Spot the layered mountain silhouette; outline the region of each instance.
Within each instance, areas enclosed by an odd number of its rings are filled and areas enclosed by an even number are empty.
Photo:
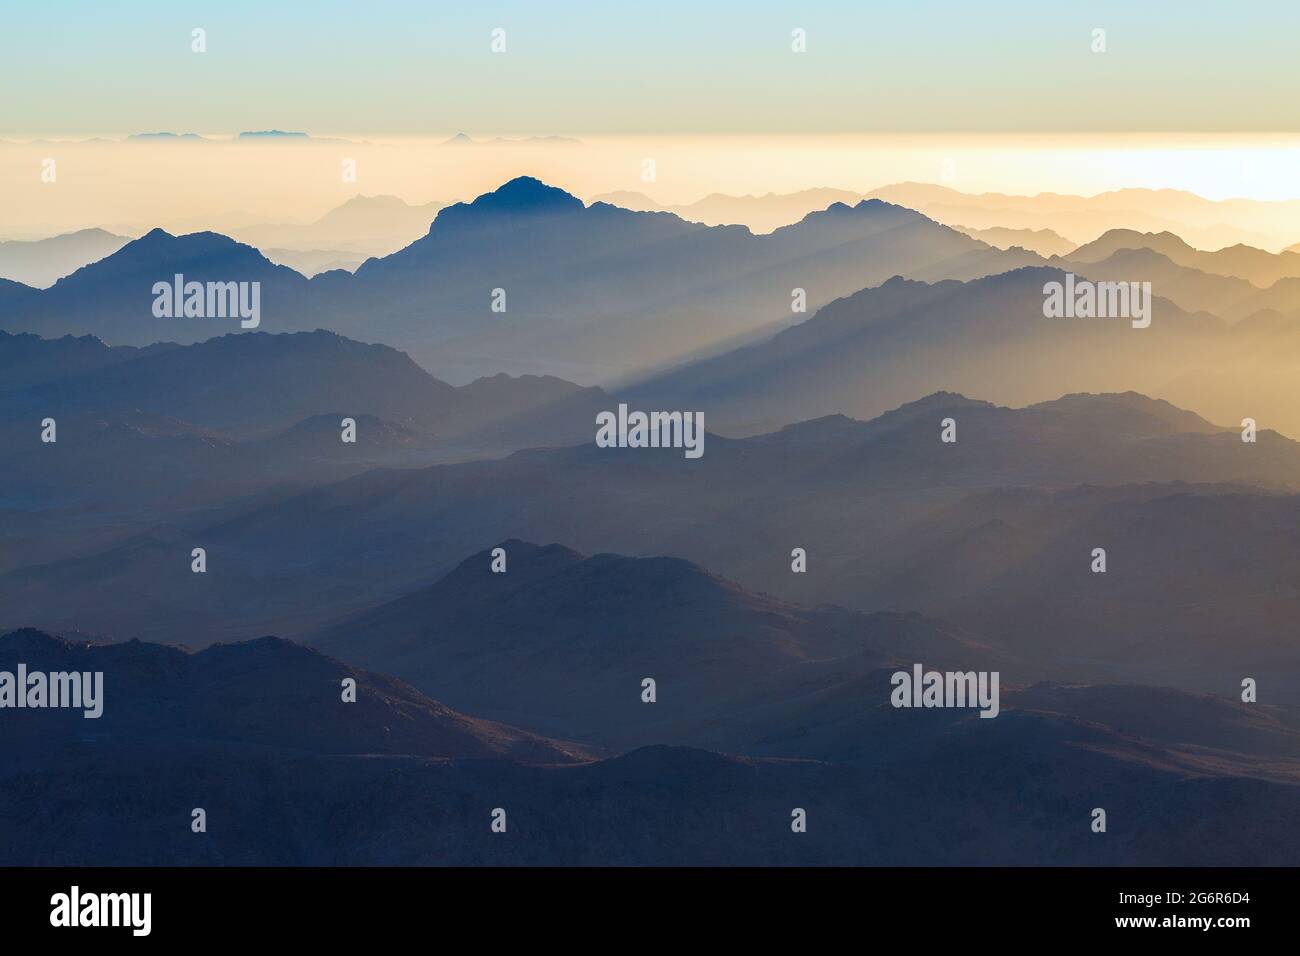
[[[236,319],[157,319],[148,310],[153,297],[138,290],[179,273],[194,281],[261,281],[264,328],[271,331],[324,327],[402,345],[427,367],[446,368],[452,381],[505,370],[556,373],[583,382],[605,380],[756,338],[800,319],[790,308],[799,289],[811,308],[901,275],[928,282],[949,279],[998,282],[996,274],[1044,262],[1039,254],[1016,246],[1001,250],[875,198],[850,207],[839,202],[765,236],[737,227],[703,227],[667,213],[640,213],[597,202],[589,207],[565,192],[523,176],[472,202],[444,207],[424,236],[396,253],[364,263],[352,277],[339,270],[306,279],[269,261],[255,250],[211,233],[174,237],[157,230],[40,293],[18,287],[3,290],[10,329],[98,334],[110,342],[147,344],[157,340],[198,341],[238,329]],[[1300,285],[1293,253],[1273,254],[1241,246],[1210,253],[1194,249],[1169,233],[1146,235],[1116,229],[1058,261],[1062,268],[1099,281],[1151,281],[1157,294],[1187,312],[1208,311],[1235,322],[1260,312],[1300,312]],[[1131,367],[1103,381],[1075,381],[1069,387],[1155,389],[1156,384],[1188,374],[1190,361],[1179,348],[1145,377]],[[347,221],[387,215],[395,197],[356,200],[332,214]],[[891,393],[873,406],[838,405],[817,410],[872,414],[905,397]],[[975,389],[981,382],[935,376],[934,385]],[[1024,390],[993,396],[1006,401],[1031,401],[1044,395]],[[1006,310],[972,294],[982,308]],[[309,272],[333,258],[327,249]],[[896,360],[901,379],[913,375]]]
[[[1186,313],[1168,300],[1154,298],[1149,328],[1133,328],[1133,318],[1046,318],[1044,288],[1049,282],[1066,282],[1064,271],[1034,266],[968,282],[924,283],[897,278],[825,306],[811,318],[761,342],[675,370],[629,390],[635,401],[703,409],[717,428],[729,430],[764,428],[827,414],[875,415],[926,390],[942,388],[980,392],[1005,403],[1022,404],[1059,395],[1062,390],[1095,391],[1126,390],[1138,383],[1158,383],[1204,363],[1205,349],[1232,341],[1231,327],[1208,313]]]
[[[1204,310],[1234,321],[1260,310],[1268,301],[1276,301],[1283,308],[1300,310],[1300,297],[1294,298],[1284,294],[1284,286],[1281,282],[1274,298],[1262,293],[1261,289],[1245,279],[1214,274],[1178,264],[1160,253],[1148,248],[1121,249],[1099,261],[1078,263],[1068,258],[1054,261],[1055,265],[1097,282],[1132,282],[1136,276],[1151,284],[1155,294],[1172,302],[1185,311]]]
[[[18,240],[0,241],[0,277],[35,288],[44,288],[88,264],[95,262],[117,251],[130,241],[128,237],[117,235],[102,229],[86,229],[38,240]]]
[[[285,266],[309,278],[325,272],[337,270],[352,272],[368,257],[360,253],[345,249],[311,249],[297,250],[280,247],[264,246],[260,250],[272,263]]]
[[[126,363],[118,362],[39,386],[20,395],[23,402],[56,412],[105,412],[134,410],[165,414],[200,425],[250,432],[282,428],[311,415],[351,407],[392,420],[433,429],[452,401],[455,389],[434,378],[401,353],[385,346],[361,344],[326,331],[285,335],[261,333],[227,334],[189,347],[152,350]]]
[[[13,392],[93,371],[172,347],[166,343],[143,349],[126,346],[111,347],[95,336],[67,336],[57,339],[47,339],[31,334],[13,335],[0,330],[0,392]]]
[[[1209,200],[1187,191],[1171,189],[1118,189],[1088,197],[1045,192],[1030,196],[989,193],[971,194],[938,184],[912,182],[893,184],[873,191],[867,195],[918,210],[937,221],[976,228],[1051,229],[1077,245],[1091,242],[1109,230],[1124,229],[1147,233],[1173,232],[1199,249],[1217,249],[1241,243],[1262,249],[1277,249],[1289,243],[1300,201],[1267,202],[1247,199]]]
[[[713,194],[693,203],[667,206],[633,190],[596,195],[593,201],[605,201],[631,209],[673,212],[685,219],[713,224],[745,224],[758,231],[768,231],[836,201],[852,204],[864,198],[877,198],[910,208],[1000,247],[1021,246],[1046,256],[1062,254],[1069,250],[1055,246],[1054,235],[1072,247],[1092,242],[1109,230],[1176,233],[1200,249],[1218,249],[1239,243],[1271,250],[1287,244],[1294,233],[1295,202],[1269,202],[1241,199],[1213,201],[1182,190],[1120,189],[1089,197],[1048,193],[1031,196],[990,193],[966,193],[952,187],[932,183],[906,182],[881,187],[865,194],[828,188],[759,196]],[[1041,236],[1049,244],[1040,248],[1032,236]]]
[[[982,864],[1173,865],[1294,862],[1300,845],[1287,823],[1300,809],[1300,665],[1293,638],[1300,570],[1300,416],[1292,400],[1300,353],[1300,254],[1277,250],[1294,204],[1207,201],[1179,191],[1122,190],[1092,197],[969,195],[927,184],[706,199],[674,208],[628,193],[589,203],[527,176],[466,202],[413,206],[393,196],[356,197],[315,223],[124,239],[90,231],[0,252],[25,268],[0,283],[0,670],[103,672],[104,716],[38,708],[0,710],[0,864]],[[1000,675],[999,712],[891,706],[894,673],[914,667]],[[618,407],[703,413],[704,450],[597,446],[596,415]],[[1070,273],[1081,281],[1152,283],[1151,320],[1046,317],[1045,289]],[[184,281],[259,282],[262,320],[154,317],[152,285]],[[1088,828],[1095,806],[1110,815],[1104,840]],[[207,810],[208,832],[189,830],[193,807]],[[808,812],[808,833],[791,832],[794,808]],[[496,808],[510,814],[506,834],[489,829]]]
[[[574,762],[585,758],[584,752],[515,729],[459,714],[396,680],[357,669],[273,636],[238,644],[214,646],[193,655],[175,647],[137,642],[99,646],[61,639],[28,628],[0,636],[0,668],[12,673],[20,662],[32,670],[103,674],[102,716],[87,720],[80,710],[6,712],[7,743],[24,749],[67,745],[77,741],[120,741],[128,746],[165,745],[169,740],[206,741],[319,754],[409,754],[442,758],[510,757],[543,763]],[[355,682],[355,702],[344,702],[344,680]]]
[[[605,394],[554,378],[494,376],[457,389],[433,377],[400,352],[318,331],[312,333],[227,335],[190,346],[112,347],[93,337],[49,339],[0,333],[0,369],[6,373],[0,392],[0,439],[9,445],[7,500],[39,508],[101,506],[117,513],[138,512],[145,527],[168,509],[218,503],[280,485],[311,486],[371,469],[502,454],[523,447],[570,444],[585,439],[596,411],[610,404]],[[41,422],[57,422],[57,442],[41,441]],[[352,441],[343,442],[344,419],[353,421]]]
[[[1065,256],[1074,250],[1076,245],[1049,229],[1019,229],[1000,227],[977,229],[954,225],[956,229],[996,247],[1007,249],[1017,246],[1032,251],[1045,258],[1056,256]]]
[[[300,261],[312,261],[318,266],[323,264],[320,259],[305,260],[307,254],[326,250],[356,258],[358,263],[366,258],[390,254],[422,236],[445,203],[435,201],[421,204],[411,204],[394,195],[367,196],[357,195],[310,224],[269,224],[248,226],[234,231],[234,238],[260,248],[274,261],[297,255]]]
[[[930,281],[944,273],[984,274],[998,255],[996,269],[1039,258],[1026,250],[958,249],[963,238],[905,210],[880,205],[836,206],[768,236],[694,226],[661,214],[635,214],[609,207],[588,207],[559,190],[517,181],[518,185],[445,210],[424,239],[349,276],[341,273],[308,282],[250,249],[214,236],[167,237],[156,232],[43,292],[12,286],[14,325],[44,328],[77,314],[134,312],[125,327],[175,332],[182,342],[236,331],[237,319],[156,319],[140,305],[141,296],[117,297],[124,275],[139,276],[153,250],[167,249],[167,268],[201,280],[186,258],[212,247],[239,275],[275,275],[263,299],[265,328],[298,325],[298,305],[319,295],[327,302],[304,323],[357,325],[356,319],[331,321],[331,312],[368,317],[363,336],[419,340],[412,357],[448,371],[451,381],[472,367],[568,367],[589,380],[615,373],[593,350],[618,354],[621,369],[667,343],[684,341],[736,305],[752,345],[671,372],[631,394],[684,407],[700,404],[724,430],[752,431],[825,413],[875,414],[916,394],[915,384],[984,392],[996,400],[1018,403],[1040,400],[1067,388],[1083,390],[1142,389],[1188,404],[1215,418],[1270,417],[1291,431],[1300,423],[1277,398],[1294,371],[1299,323],[1255,318],[1300,313],[1300,279],[1283,278],[1262,290],[1242,279],[1180,265],[1153,249],[1094,247],[1059,263],[1096,281],[1151,281],[1156,298],[1152,328],[1132,331],[1123,320],[1047,320],[1042,317],[1043,284],[1064,279],[1064,274],[1021,269],[968,282],[901,282],[898,278],[848,296],[765,342],[755,319],[783,284],[783,310],[795,281],[808,282],[817,268],[780,278],[781,266],[743,277],[708,318],[645,313],[646,300],[684,290],[683,277],[699,265],[676,261],[673,275],[639,288],[625,270],[667,264],[666,250],[696,243],[815,247],[814,260],[856,287],[889,277],[853,271],[847,259],[868,252],[856,236],[873,227],[895,253],[908,249],[909,273]],[[625,298],[633,313],[578,318],[506,312],[486,326],[457,310],[483,307],[482,287],[458,299],[477,258],[500,255],[537,264],[525,283],[549,283],[556,302],[592,280],[637,293]],[[603,255],[596,278],[564,278],[575,259]],[[655,255],[635,253],[646,216],[668,238],[649,239]],[[913,236],[933,254],[943,244],[954,254],[926,267],[909,244]],[[602,239],[558,244],[541,236],[570,229]],[[97,326],[108,342],[123,326],[112,316],[73,324]],[[1013,364],[1017,371],[986,386],[986,368],[995,360]],[[424,308],[425,292],[454,298],[435,320]],[[1235,327],[1189,310],[1195,306],[1236,321]],[[1203,357],[1213,350],[1228,359],[1209,369]],[[422,319],[401,320],[405,300]],[[784,402],[784,389],[798,385],[798,401]],[[614,269],[608,255],[638,260]],[[691,302],[717,302],[696,287]],[[554,354],[556,362],[509,356]],[[365,302],[382,299],[383,320]],[[543,262],[530,249],[540,242],[548,251]],[[508,296],[521,285],[493,285]],[[1116,234],[1111,245],[1137,240]],[[677,333],[678,318],[694,330]],[[790,320],[767,320],[769,330]],[[58,304],[49,320],[38,316]],[[701,282],[717,283],[716,270]]]
[[[635,403],[702,409],[724,433],[741,434],[830,413],[873,416],[929,388],[978,392],[1000,402],[1025,405],[1070,391],[1141,391],[1169,399],[1219,421],[1264,420],[1291,434],[1300,434],[1300,419],[1283,397],[1300,355],[1300,297],[1285,279],[1262,291],[1241,280],[1184,269],[1148,250],[1128,250],[1072,269],[1078,281],[1152,281],[1149,327],[1135,328],[1138,317],[1048,318],[1043,314],[1048,284],[1069,282],[1065,268],[1031,267],[968,282],[923,283],[896,278],[823,307],[813,317],[761,341],[670,371],[624,390]],[[1228,312],[1250,316],[1232,323],[1206,311],[1189,312],[1161,294],[1171,288],[1187,305],[1199,298],[1237,302]],[[1266,307],[1269,299],[1279,301],[1287,311]]]
[[[736,227],[705,228],[668,214],[637,213],[598,202],[588,207],[567,193],[524,176],[472,202],[443,209],[424,238],[392,256],[363,265],[352,282],[334,281],[331,291],[358,305],[382,298],[386,338],[411,345],[418,360],[454,367],[554,372],[579,381],[608,378],[629,369],[628,354],[637,355],[641,365],[659,364],[791,315],[792,289],[803,288],[812,304],[908,268],[975,276],[1011,266],[1015,257],[941,228],[909,211],[881,204],[835,205],[764,237]],[[504,290],[506,311],[492,312],[492,289]],[[555,355],[548,367],[539,359]]]
[[[1113,230],[1055,262],[1099,281],[1130,281],[1135,275],[1153,283],[1156,292],[1190,311],[1205,309],[1230,320],[1239,320],[1261,310],[1271,309],[1288,313],[1300,312],[1300,255],[1288,252],[1273,254],[1241,244],[1212,252],[1194,249],[1170,232],[1152,235],[1125,230]]]
[[[797,222],[812,212],[823,210],[836,203],[853,206],[863,200],[863,194],[836,188],[816,188],[785,194],[770,193],[760,196],[734,196],[716,192],[689,204],[663,205],[640,193],[631,191],[620,191],[594,196],[592,202],[602,202],[637,211],[669,212],[685,220],[710,225],[738,224],[747,226],[757,233],[767,233],[783,226]]]
[[[707,435],[705,456],[692,462],[672,449],[600,449],[592,443],[432,468],[376,471],[301,493],[283,493],[151,531],[0,574],[7,623],[85,630],[122,637],[184,632],[197,645],[267,633],[308,634],[430,585],[471,555],[509,538],[562,542],[582,552],[681,556],[746,587],[807,604],[830,602],[861,610],[922,611],[971,628],[981,641],[1024,657],[1036,672],[1068,678],[1115,675],[1139,634],[1153,661],[1184,634],[1177,684],[1222,690],[1222,666],[1287,668],[1283,635],[1295,610],[1274,583],[1300,570],[1281,530],[1293,524],[1300,456],[1295,443],[1264,429],[1253,444],[1182,409],[1135,394],[1077,396],[1016,410],[940,392],[868,422],[831,416],[740,441]],[[1216,639],[1226,620],[1252,621],[1231,646]],[[210,572],[192,575],[188,554],[197,545],[208,549]],[[1092,550],[1108,547],[1115,572],[1091,573]],[[1259,528],[1250,547],[1225,552],[1242,527]],[[791,550],[808,549],[808,573],[791,573]],[[1213,616],[1194,599],[1216,581]],[[941,442],[944,419],[955,421],[957,442]],[[1071,642],[1086,639],[1097,647],[1092,656],[1076,653]],[[1184,604],[1150,597],[1187,593]]]
[[[823,759],[734,757],[691,748],[652,746],[593,763],[582,749],[447,709],[405,685],[270,637],[195,654],[138,642],[94,648],[27,629],[0,637],[0,669],[103,672],[103,717],[86,721],[77,710],[11,710],[0,772],[0,861],[8,865],[727,864],[1179,864],[1288,862],[1297,849],[1285,822],[1297,808],[1295,719],[1285,713],[1152,688],[1041,685],[1008,695],[1007,710],[991,721],[968,712],[897,710],[879,704],[872,677],[825,686],[811,680],[774,726],[765,746],[835,753]],[[1088,839],[1089,808],[1104,801],[1110,817],[1106,840]],[[808,816],[807,833],[791,834],[791,814],[797,806]],[[505,834],[490,832],[495,807],[508,814]],[[342,702],[342,681],[357,681],[357,703]],[[205,833],[191,831],[192,809],[205,812]],[[943,781],[943,786],[902,787],[899,780]]]
[[[367,414],[445,437],[464,436],[486,428],[517,429],[524,444],[561,443],[563,438],[587,433],[587,412],[609,402],[597,389],[585,389],[553,377],[495,375],[456,389],[432,376],[400,352],[386,346],[364,344],[322,330],[282,335],[263,333],[231,334],[189,346],[110,347],[94,337],[43,339],[37,336],[0,334],[0,369],[6,370],[0,416],[39,411],[45,414],[99,414],[136,411],[172,417],[242,437],[269,433],[315,415],[337,411]],[[582,414],[581,429],[570,417]]]
[[[1100,261],[1122,250],[1150,249],[1179,265],[1206,273],[1243,279],[1261,288],[1267,288],[1282,279],[1300,276],[1300,254],[1285,250],[1279,253],[1270,253],[1260,249],[1240,244],[1209,252],[1194,248],[1172,232],[1153,234],[1124,229],[1115,229],[1074,250],[1068,257],[1072,262],[1083,263]]]
[[[4,321],[8,331],[26,331],[47,335],[96,334],[112,345],[148,345],[159,341],[196,342],[240,328],[240,318],[158,318],[153,315],[155,282],[171,284],[178,273],[187,282],[260,282],[260,317],[281,330],[298,308],[296,304],[307,288],[307,279],[290,269],[274,265],[253,248],[212,232],[175,236],[157,228],[101,260],[80,269],[29,299],[7,310]]]
[[[236,330],[235,320],[154,318],[151,285],[182,273],[187,281],[261,281],[262,330],[276,332],[321,327],[406,348],[426,367],[456,369],[456,384],[500,371],[556,374],[586,384],[668,362],[793,317],[794,289],[802,289],[809,308],[901,273],[927,278],[972,278],[1038,260],[1032,253],[998,250],[906,209],[875,201],[834,205],[768,235],[756,236],[743,227],[704,227],[665,213],[638,213],[601,203],[586,207],[574,196],[524,176],[474,200],[441,209],[424,237],[392,255],[366,262],[352,276],[337,270],[308,279],[274,264],[251,247],[208,232],[176,237],[157,229],[40,293],[13,292],[5,323],[9,331],[98,334],[111,344],[149,344],[161,340],[193,342]]]
[[[692,742],[690,724],[733,709],[759,686],[800,684],[814,671],[859,672],[911,660],[949,661],[968,669],[998,661],[997,653],[941,624],[903,616],[857,614],[834,608],[807,609],[746,590],[687,561],[671,558],[633,558],[610,554],[585,556],[558,545],[543,547],[513,539],[499,544],[506,557],[506,572],[492,572],[493,554],[488,550],[467,559],[437,583],[398,600],[353,616],[309,638],[314,646],[402,677],[474,713],[496,714],[554,734],[625,747],[634,743]],[[643,679],[656,681],[659,696],[653,707],[641,700]]]

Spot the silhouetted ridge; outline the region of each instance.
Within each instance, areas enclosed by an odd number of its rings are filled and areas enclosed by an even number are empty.
[[[610,553],[584,554],[559,544],[540,545],[516,539],[510,539],[478,553],[462,562],[440,582],[440,586],[493,575],[491,568],[493,551],[499,548],[505,552],[510,576],[501,581],[509,588],[517,588],[525,581],[556,574],[569,576],[571,584],[578,580],[590,589],[590,600],[595,607],[611,596],[618,602],[628,600],[633,594],[687,597],[700,597],[741,590],[736,585],[688,560],[669,556],[636,557]]]
[[[479,217],[556,215],[582,212],[585,208],[582,201],[563,190],[546,184],[532,177],[521,176],[507,182],[492,192],[481,195],[469,203],[458,203],[440,210],[430,229],[445,228],[450,224],[471,221]]]
[[[921,416],[931,415],[936,412],[960,409],[992,409],[996,407],[993,403],[976,399],[971,399],[959,393],[941,390],[904,404],[873,419],[872,423],[891,423],[909,421]]]
[[[104,645],[68,641],[28,627],[0,637],[0,669],[11,669],[21,661],[31,670],[102,672],[102,715],[92,721],[70,710],[28,710],[6,716],[15,745],[41,745],[89,732],[108,740],[244,743],[253,747],[330,754],[412,754],[448,758],[511,757],[550,763],[574,761],[579,751],[507,726],[461,714],[393,678],[357,669],[305,646],[274,636],[212,646],[196,653],[141,641]],[[343,701],[345,678],[356,682],[356,701]]]
[[[1077,419],[1081,424],[1086,421],[1123,433],[1134,433],[1138,418],[1148,419],[1158,424],[1160,430],[1172,433],[1215,433],[1227,430],[1209,422],[1193,412],[1179,408],[1166,400],[1149,397],[1131,390],[1120,393],[1071,393],[1057,399],[1028,406],[1028,409],[1057,411]]]

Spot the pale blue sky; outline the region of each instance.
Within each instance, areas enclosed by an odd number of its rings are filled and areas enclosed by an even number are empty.
[[[578,2],[314,2],[45,0],[7,4],[0,22],[0,79],[5,93],[0,135],[116,134],[158,130],[221,132],[268,128],[381,135],[427,135],[464,129],[484,133],[590,133],[925,131],[1300,131],[1300,2],[1006,2],[987,4],[917,0],[906,2]],[[191,28],[207,28],[208,53],[190,53]],[[490,30],[506,28],[508,53],[489,52]],[[790,30],[807,30],[808,53],[790,53]],[[1089,51],[1093,27],[1107,29],[1107,53]]]

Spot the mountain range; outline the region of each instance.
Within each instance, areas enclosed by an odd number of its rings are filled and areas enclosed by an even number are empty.
[[[923,278],[969,278],[1000,272],[1034,259],[1031,253],[996,249],[903,208],[877,202],[833,206],[763,237],[740,227],[703,227],[667,214],[638,213],[599,203],[588,206],[564,192],[523,176],[472,202],[442,208],[423,238],[388,256],[367,261],[352,275],[338,270],[307,278],[274,264],[251,247],[209,232],[175,237],[157,229],[41,292],[0,286],[6,330],[99,335],[112,344],[200,341],[239,326],[234,320],[154,318],[151,285],[182,273],[186,281],[261,282],[261,330],[289,331],[325,328],[402,347],[426,367],[446,370],[455,384],[497,372],[554,374],[587,384],[670,361],[799,317],[792,307],[800,288],[807,309],[903,272]]]
[[[1132,188],[1114,190],[1086,196],[1047,193],[1025,196],[991,193],[967,194],[948,186],[925,183],[898,183],[872,191],[868,195],[915,209],[940,222],[959,223],[972,228],[1050,229],[1073,243],[1089,243],[1109,230],[1122,229],[1156,233],[1170,230],[1199,249],[1217,249],[1242,243],[1269,251],[1291,245],[1300,200],[1271,202],[1247,199],[1210,200],[1185,190]]]
[[[682,559],[579,554],[567,548],[511,540],[468,558],[436,583],[397,600],[340,621],[308,639],[313,646],[403,678],[463,709],[512,721],[555,735],[626,749],[645,743],[690,743],[719,713],[736,711],[761,686],[767,701],[833,673],[839,679],[917,660],[950,663],[962,670],[999,664],[999,654],[948,628],[915,615],[867,615],[836,608],[804,608],[747,590]],[[658,698],[653,707],[642,701],[643,679],[656,681]],[[506,555],[506,571],[491,571],[497,550]],[[736,750],[741,741],[731,740],[722,748]]]
[[[742,435],[825,414],[874,415],[932,389],[960,389],[1016,405],[1044,400],[1068,391],[1139,391],[1164,397],[1218,420],[1252,418],[1300,434],[1300,415],[1284,397],[1300,356],[1295,330],[1300,327],[1300,255],[1239,247],[1203,253],[1170,234],[1112,231],[1062,257],[1045,258],[1024,248],[997,249],[904,208],[869,199],[851,207],[838,203],[764,236],[733,226],[705,227],[666,213],[637,213],[601,203],[588,206],[560,190],[523,177],[473,201],[444,207],[423,237],[393,254],[365,262],[352,274],[336,270],[308,278],[271,262],[254,248],[212,233],[175,237],[157,230],[42,290],[0,283],[0,304],[10,330],[97,335],[111,343],[198,342],[240,329],[237,319],[155,319],[148,290],[159,275],[195,280],[261,282],[261,331],[330,329],[365,340],[391,342],[453,386],[505,372],[615,385],[634,400],[706,411],[715,430]],[[1152,327],[1134,331],[1121,320],[1045,320],[1043,287],[1068,272],[1096,281],[1150,282],[1154,299]],[[355,216],[385,215],[393,201],[356,200]],[[990,381],[987,370],[997,363],[1015,370]],[[518,435],[496,445],[520,448]]]
[[[678,556],[748,589],[812,607],[829,602],[857,611],[918,611],[970,630],[973,641],[1015,656],[1034,677],[1109,679],[1140,673],[1151,681],[1219,693],[1238,676],[1269,673],[1272,694],[1300,693],[1300,673],[1284,639],[1297,607],[1279,583],[1300,572],[1286,531],[1296,520],[1300,446],[1266,429],[1253,444],[1180,408],[1134,394],[1076,396],[1016,409],[939,392],[867,422],[836,415],[741,440],[707,434],[703,458],[692,461],[671,450],[597,448],[593,443],[517,452],[503,459],[370,471],[338,482],[272,491],[204,513],[163,512],[166,523],[138,524],[117,538],[21,563],[0,574],[5,626],[37,625],[51,629],[207,643],[277,632],[294,638],[321,635],[436,583],[472,555],[508,539],[557,542],[589,555]],[[491,575],[482,589],[450,587],[439,593],[496,607]],[[1090,571],[1096,547],[1106,548],[1111,567],[1104,575]],[[206,548],[208,573],[191,573],[190,551]],[[807,550],[808,572],[792,572],[794,548]],[[655,620],[648,597],[627,612]],[[941,441],[945,418],[955,423],[957,442]],[[590,588],[572,588],[575,602],[596,601]],[[431,689],[458,705],[457,687]],[[397,670],[392,657],[376,656],[374,666]],[[49,529],[36,524],[24,533],[48,539]],[[428,607],[416,619],[438,619]]]
[[[927,390],[971,391],[1008,404],[1027,404],[1057,397],[1064,391],[1140,391],[1171,400],[1214,419],[1239,422],[1248,416],[1292,434],[1300,434],[1300,417],[1282,397],[1296,370],[1300,327],[1300,281],[1285,279],[1263,292],[1241,280],[1195,272],[1208,284],[1244,295],[1250,316],[1233,322],[1199,309],[1193,313],[1161,295],[1171,285],[1182,298],[1193,288],[1175,266],[1173,278],[1162,285],[1152,251],[1120,251],[1099,262],[1070,267],[1081,277],[1113,282],[1152,275],[1149,327],[1135,329],[1131,318],[1048,318],[1043,314],[1047,284],[1068,282],[1061,266],[1024,268],[972,281],[921,282],[895,278],[825,306],[807,320],[760,341],[629,384],[622,392],[641,405],[701,409],[717,429],[736,435],[829,414],[876,415]]]
[[[0,434],[11,449],[4,500],[47,510],[104,506],[121,515],[136,511],[147,524],[174,507],[215,503],[280,485],[302,486],[338,479],[370,469],[499,454],[534,445],[567,444],[584,439],[597,410],[610,404],[606,394],[552,378],[496,376],[456,388],[434,378],[399,351],[319,332],[278,335],[260,333],[230,334],[192,345],[109,346],[94,337],[52,339],[0,333]],[[40,442],[40,423],[48,418],[57,422],[57,442]],[[344,418],[355,421],[355,442],[343,442]]]
[[[669,209],[629,194],[588,202],[524,176],[468,202],[412,206],[393,196],[357,197],[315,223],[176,235],[155,229],[65,274],[52,273],[105,237],[79,234],[21,253],[50,286],[0,279],[0,697],[17,669],[104,674],[103,716],[45,708],[0,709],[0,865],[804,864],[1201,865],[1294,863],[1300,845],[1288,824],[1300,807],[1300,662],[1293,645],[1300,573],[1300,413],[1292,400],[1300,356],[1300,254],[1214,241],[1225,236],[1277,250],[1285,204],[1208,201],[1172,191],[1011,198],[906,183],[866,197],[831,190],[707,199]],[[152,285],[183,274],[185,281],[259,282],[261,320],[154,317]],[[597,415],[622,407],[701,414],[701,452],[596,442]],[[1150,282],[1149,318],[1049,318],[1043,305],[1052,282]],[[996,709],[891,706],[896,674],[917,668],[999,677]],[[1110,815],[1106,834],[1089,829],[1094,807]]]
[[[0,241],[0,278],[35,288],[46,288],[62,278],[91,263],[96,262],[116,252],[131,240],[126,236],[117,235],[102,229],[91,228],[39,240],[18,240]]]
[[[1092,242],[1107,231],[1121,229],[1148,232],[1172,231],[1199,249],[1215,249],[1242,244],[1275,251],[1292,245],[1298,201],[1271,202],[1246,199],[1210,200],[1186,191],[1170,189],[1120,189],[1087,196],[1050,193],[1011,195],[996,193],[966,193],[947,185],[904,181],[865,192],[837,189],[809,189],[790,193],[740,196],[716,193],[687,204],[661,204],[640,192],[621,191],[594,196],[592,201],[605,201],[631,209],[672,212],[685,219],[710,224],[744,224],[760,232],[769,231],[835,201],[852,205],[864,199],[876,198],[922,212],[932,219],[999,245],[1007,233],[1020,233],[1027,241],[1015,243],[1047,255],[1062,254],[1068,250],[1037,248],[1028,240],[1034,234],[1058,237],[1071,246]],[[979,233],[992,229],[999,240]]]
[[[233,231],[233,238],[263,250],[273,261],[281,262],[271,251],[278,250],[280,257],[305,256],[323,251],[355,258],[357,265],[366,258],[391,254],[422,236],[445,203],[436,201],[413,205],[393,195],[364,196],[359,194],[309,224],[267,224],[247,226]]]
[[[1045,258],[1056,256],[1066,256],[1076,248],[1076,244],[1065,239],[1049,229],[1018,229],[1002,227],[975,229],[954,224],[953,228],[996,247],[1007,249],[1017,246],[1036,253]]]
[[[0,779],[0,861],[7,865],[372,865],[701,864],[1124,864],[1285,863],[1298,849],[1285,823],[1297,807],[1295,719],[1285,712],[1146,687],[1039,685],[1014,693],[997,719],[983,721],[970,712],[897,710],[874,702],[887,685],[882,676],[805,688],[765,746],[827,752],[836,757],[801,759],[727,756],[697,748],[650,746],[603,759],[586,750],[454,711],[397,682],[270,637],[193,654],[139,641],[98,648],[29,630],[0,636],[0,667],[103,673],[103,717],[88,721],[77,711],[39,709],[12,712]],[[1101,804],[1110,817],[1106,836],[1089,833],[1091,808]],[[356,680],[356,703],[342,702],[343,679]],[[806,833],[791,832],[797,809],[807,815]]]
[[[8,743],[24,749],[64,746],[79,741],[165,742],[168,738],[199,739],[321,754],[411,754],[444,758],[512,757],[539,763],[578,762],[588,756],[581,748],[567,747],[512,728],[465,716],[427,698],[400,681],[354,668],[287,641],[271,637],[189,653],[175,647],[134,641],[106,646],[59,639],[29,628],[0,637],[4,669],[11,672],[22,661],[32,670],[104,673],[103,715],[88,721],[78,709],[43,713],[31,710],[7,715]],[[355,702],[344,702],[344,680],[355,682]]]

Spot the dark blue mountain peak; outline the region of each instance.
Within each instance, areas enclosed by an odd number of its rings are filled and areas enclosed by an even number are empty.
[[[825,208],[807,213],[801,220],[779,228],[772,234],[780,234],[794,230],[803,225],[810,225],[831,220],[850,222],[855,220],[862,221],[864,217],[882,216],[891,217],[901,220],[927,220],[922,214],[908,208],[873,198],[861,200],[853,206],[841,201],[834,202]]]
[[[906,209],[906,207],[891,203],[878,198],[871,198],[869,199],[863,199],[856,203],[853,208],[858,210]],[[907,210],[911,212],[915,212],[915,210]]]
[[[584,208],[582,202],[572,195],[557,187],[550,186],[533,177],[519,176],[507,182],[493,192],[484,195],[475,200],[475,204],[484,203],[488,200],[495,204],[517,208],[551,207],[575,209]]]
[[[482,218],[565,215],[584,211],[586,207],[581,200],[561,189],[546,184],[532,177],[520,176],[507,182],[493,191],[479,196],[470,203],[458,203],[440,210],[430,230],[441,224]]]
[[[904,404],[873,419],[873,424],[910,420],[919,415],[926,415],[956,409],[971,409],[994,410],[999,407],[990,402],[966,397],[960,393],[941,390]]]
[[[181,235],[172,234],[161,228],[154,228],[140,238],[129,243],[116,253],[102,261],[110,261],[121,253],[138,254],[143,251],[158,251],[170,249],[192,251],[243,248],[260,255],[255,249],[220,233],[209,231],[194,232]]]

